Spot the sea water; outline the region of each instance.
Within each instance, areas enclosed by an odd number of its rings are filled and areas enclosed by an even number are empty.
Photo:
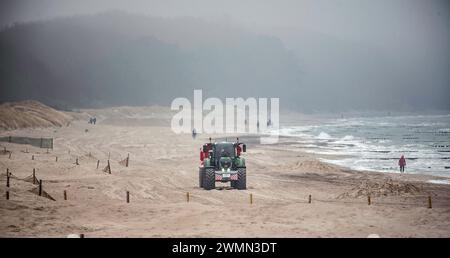
[[[354,169],[385,172],[399,172],[398,163],[399,158],[404,155],[406,159],[406,173],[411,173],[449,177],[449,180],[433,181],[437,183],[450,183],[450,114],[446,115],[424,115],[390,116],[360,117],[333,119],[329,119],[316,124],[281,127],[280,135],[293,136],[300,143],[299,145],[304,151],[328,155],[323,161]]]

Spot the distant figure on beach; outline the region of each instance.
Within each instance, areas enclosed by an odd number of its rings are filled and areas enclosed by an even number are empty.
[[[94,126],[96,123],[96,117],[94,117],[93,120],[92,119]]]
[[[192,131],[192,135],[193,139],[195,139],[197,134],[195,127]]]
[[[403,154],[399,160],[398,164],[400,168],[400,172],[403,173],[406,165],[406,161],[404,157],[404,156]]]

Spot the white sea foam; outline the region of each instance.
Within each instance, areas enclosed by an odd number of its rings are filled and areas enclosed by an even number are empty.
[[[322,132],[316,137],[319,139],[331,139],[331,136],[328,134],[324,132]]]
[[[350,141],[354,139],[355,138],[351,135],[348,135],[344,136],[342,139],[341,137],[341,141]]]
[[[450,184],[450,179],[444,179],[442,180],[430,180],[426,181],[428,182],[436,184]]]

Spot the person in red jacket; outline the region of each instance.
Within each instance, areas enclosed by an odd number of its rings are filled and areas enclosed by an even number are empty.
[[[398,164],[400,168],[400,172],[403,173],[406,165],[406,161],[404,157],[404,156],[403,154],[399,160]]]

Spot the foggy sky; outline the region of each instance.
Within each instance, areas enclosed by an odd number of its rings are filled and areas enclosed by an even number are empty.
[[[419,0],[316,0],[206,0],[133,0],[129,1],[117,0],[7,0],[0,3],[0,26],[13,22],[28,21],[80,14],[91,14],[111,10],[120,10],[166,17],[177,17],[181,16],[200,17],[207,20],[234,22],[254,30],[269,31],[275,34],[278,29],[288,30],[303,29],[334,36],[339,38],[366,42],[374,45],[399,48],[405,46],[404,42],[422,47],[428,43],[449,45],[450,21],[450,2],[446,0],[433,0],[429,1]]]
[[[0,2],[0,27],[15,22],[22,22],[81,14],[91,14],[107,11],[111,9],[167,17],[197,17],[205,20],[232,24],[254,32],[276,36],[281,39],[285,46],[296,54],[304,71],[304,82],[311,89],[316,88],[324,92],[337,93],[336,89],[357,82],[358,90],[363,91],[378,84],[372,80],[382,77],[379,84],[385,84],[387,79],[393,81],[398,88],[395,94],[411,90],[415,92],[411,97],[416,101],[445,101],[444,96],[450,96],[450,1],[446,0],[318,0],[301,1],[297,0],[229,0],[225,1],[203,0],[137,0],[131,1],[109,0],[97,0],[93,1],[75,0],[62,1],[56,0],[8,0]],[[371,55],[383,56],[390,67],[386,67],[382,64],[371,64]],[[365,84],[364,80],[370,72],[372,82]],[[450,101],[446,104],[440,106],[450,109]],[[379,73],[372,74],[373,69],[380,69]],[[324,66],[329,70],[321,70]],[[330,76],[323,76],[325,72]]]

